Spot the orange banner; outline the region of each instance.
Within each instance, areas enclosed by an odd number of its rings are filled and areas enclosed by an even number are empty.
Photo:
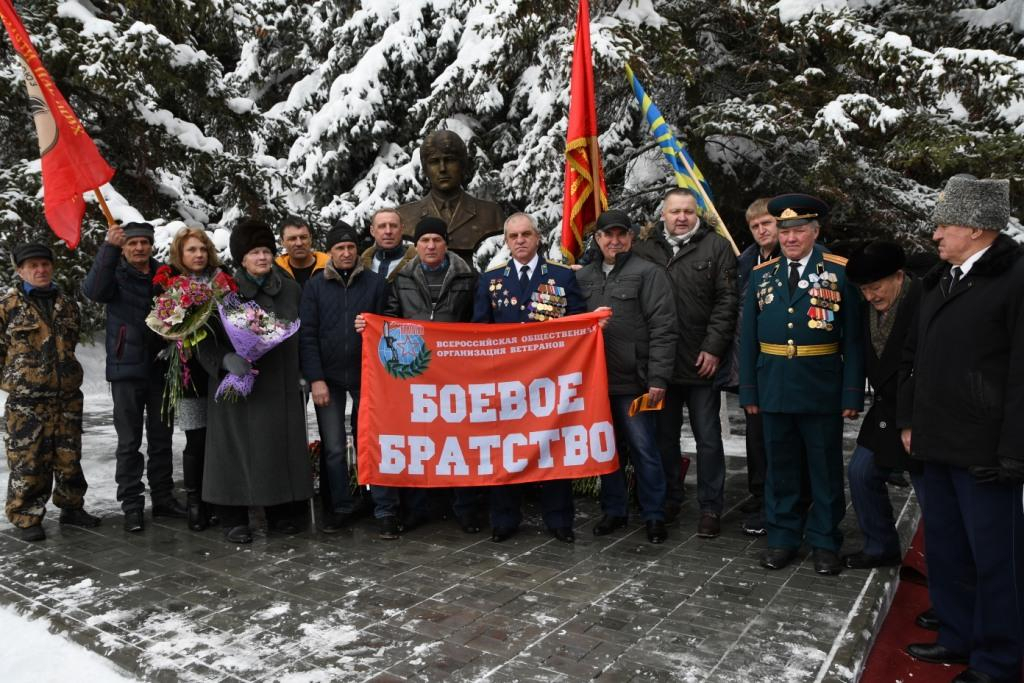
[[[605,313],[589,313],[532,324],[464,324],[409,321],[364,314],[361,400],[358,418],[358,483],[405,487],[487,486],[584,477],[608,473],[618,467],[609,402],[603,338],[598,323]]]

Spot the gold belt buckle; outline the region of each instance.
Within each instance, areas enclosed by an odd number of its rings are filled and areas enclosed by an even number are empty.
[[[797,350],[796,346],[791,343],[787,345],[786,351],[786,355],[787,359],[791,359],[797,355]]]

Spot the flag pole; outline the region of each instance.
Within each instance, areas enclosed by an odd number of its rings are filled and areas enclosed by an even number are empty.
[[[595,214],[594,212],[595,223],[602,213],[600,176],[599,161],[599,150],[597,136],[588,136],[588,152],[592,181],[593,195]],[[580,236],[585,238],[585,235]]]
[[[108,206],[99,188],[95,188],[93,191],[96,198],[103,212],[109,227],[113,227],[117,224],[116,221],[112,215]]]
[[[722,219],[716,208],[700,182],[695,182],[694,185],[718,222],[721,226],[725,237],[733,249],[735,255],[739,255],[740,251],[734,241],[728,228]],[[696,178],[693,170],[686,158],[685,154],[678,154],[678,157],[684,166],[691,178]]]

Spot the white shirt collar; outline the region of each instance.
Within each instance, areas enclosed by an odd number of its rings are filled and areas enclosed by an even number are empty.
[[[973,266],[991,247],[991,244],[983,249],[973,254],[959,266],[961,273],[961,277],[965,277],[969,272]],[[949,270],[952,271],[952,266]]]
[[[785,275],[788,277],[789,271],[790,271],[789,266],[790,263],[799,263],[799,272],[802,276],[810,260],[814,253],[813,248],[806,256],[801,259],[797,261],[791,261],[787,258],[787,267]]]
[[[527,276],[532,278],[533,275],[539,263],[539,252],[527,263],[523,263],[513,258],[513,260],[517,277],[520,275],[521,269],[524,265],[528,267]]]

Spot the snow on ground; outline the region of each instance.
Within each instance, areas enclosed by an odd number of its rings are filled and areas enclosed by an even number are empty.
[[[104,658],[48,630],[48,622],[44,619],[30,620],[18,614],[12,607],[0,606],[0,633],[5,634],[0,640],[0,667],[4,683],[45,683],[51,681],[87,681],[91,683],[118,683],[138,680],[127,675]]]

